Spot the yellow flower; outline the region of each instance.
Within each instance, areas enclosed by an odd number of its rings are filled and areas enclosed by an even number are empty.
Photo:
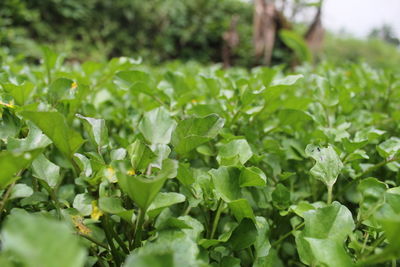
[[[191,102],[194,104],[198,102],[196,99],[192,99]]]
[[[75,82],[74,82],[71,84],[71,88],[69,89],[73,90],[77,88],[78,86],[79,85]]]
[[[91,231],[88,227],[84,225],[83,220],[84,219],[80,216],[75,215],[73,216],[72,217],[72,221],[74,225],[80,234],[88,235],[92,232]]]
[[[99,209],[97,205],[97,201],[93,200],[91,204],[92,204],[92,208],[91,219],[98,220],[103,214],[103,212]]]
[[[134,169],[131,169],[127,171],[127,175],[134,176],[136,173]]]

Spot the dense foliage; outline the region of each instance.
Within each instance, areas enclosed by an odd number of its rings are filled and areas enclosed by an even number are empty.
[[[66,1],[52,0],[1,0],[0,5],[0,45],[9,47],[14,52],[32,53],[32,41],[55,45],[63,52],[73,51],[76,59],[89,58],[100,58],[125,55],[142,56],[149,60],[156,62],[168,59],[196,59],[204,62],[221,60],[222,38],[223,32],[229,28],[231,17],[236,14],[240,16],[238,31],[241,37],[239,46],[234,52],[234,57],[238,58],[237,64],[248,65],[252,62],[251,53],[252,23],[252,7],[251,3],[235,0],[131,0],[115,0],[111,1],[95,0],[70,0]]]
[[[21,63],[20,59],[4,56],[0,69],[0,143],[1,237],[0,266],[136,266],[357,266],[395,263],[400,256],[400,187],[399,164],[400,136],[400,78],[386,70],[374,70],[365,65],[349,65],[341,67],[324,64],[315,69],[304,65],[291,74],[284,74],[280,68],[230,69],[225,71],[218,66],[205,67],[192,63],[184,64],[171,63],[158,67],[149,67],[131,58],[116,58],[106,63],[86,62],[81,65],[63,65],[61,56],[44,47],[42,64],[34,66]]]

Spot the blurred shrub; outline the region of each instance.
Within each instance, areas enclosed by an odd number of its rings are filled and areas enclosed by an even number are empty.
[[[400,65],[400,50],[393,45],[389,44],[377,39],[360,40],[350,37],[344,37],[328,35],[325,41],[325,44],[323,56],[327,60],[337,64],[341,64],[346,62],[366,62],[372,66],[378,68],[390,68],[399,69]]]

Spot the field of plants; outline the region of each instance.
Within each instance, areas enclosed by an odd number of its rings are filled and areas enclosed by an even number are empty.
[[[63,62],[63,57],[44,47],[42,61],[38,64],[27,64],[23,58],[2,55],[0,70],[0,266],[65,267],[88,266],[162,267],[181,266],[272,266],[396,266],[400,257],[400,75],[384,69],[373,69],[363,64],[303,66],[291,71],[282,67],[223,70],[220,65],[203,66],[196,63],[173,62],[151,67],[139,59],[115,58],[106,63],[88,62],[81,64]]]

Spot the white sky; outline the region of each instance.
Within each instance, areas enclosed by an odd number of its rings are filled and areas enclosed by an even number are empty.
[[[323,10],[323,23],[326,28],[337,32],[343,29],[346,32],[350,33],[358,37],[363,37],[369,34],[372,28],[379,26],[386,23],[393,27],[398,37],[400,37],[400,0],[325,0]]]

